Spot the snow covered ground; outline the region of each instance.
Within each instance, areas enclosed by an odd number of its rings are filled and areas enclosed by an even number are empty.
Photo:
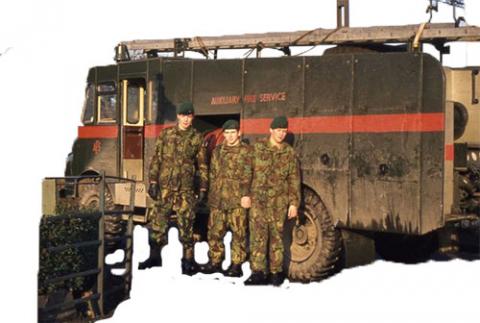
[[[36,315],[36,275],[38,268],[38,225],[41,213],[41,179],[47,176],[62,176],[66,157],[76,136],[88,67],[113,63],[113,48],[119,41],[146,38],[166,38],[248,33],[255,32],[303,30],[336,27],[335,0],[313,1],[221,1],[217,0],[169,2],[138,0],[134,1],[64,1],[4,0],[0,5],[0,106],[3,117],[0,132],[2,183],[0,190],[3,223],[0,235],[0,247],[2,268],[0,277],[2,322],[34,322]],[[237,280],[219,279],[199,274],[192,278],[180,275],[180,245],[172,229],[169,246],[164,250],[165,268],[135,272],[131,300],[120,305],[110,322],[168,322],[172,321],[227,322],[478,322],[478,306],[480,261],[431,262],[410,266],[378,261],[372,265],[346,270],[324,282],[304,285],[287,283],[280,288],[262,287],[246,288]],[[419,23],[428,19],[424,11],[429,1],[351,0],[351,26]],[[451,66],[480,65],[480,46],[458,44],[452,48],[452,54],[444,62]],[[135,261],[147,256],[146,231],[137,227],[135,242]],[[467,0],[467,22],[480,25],[480,1]],[[442,4],[433,21],[451,21],[451,11]],[[206,245],[198,247],[201,260],[206,261]]]
[[[198,274],[192,277],[180,275],[181,244],[176,239],[177,232],[174,228],[170,233],[171,244],[164,249],[163,258],[170,260],[164,267],[145,271],[135,271],[131,299],[119,306],[111,322],[162,322],[171,321],[194,322],[300,322],[478,322],[478,291],[480,280],[477,275],[480,268],[480,261],[468,262],[460,260],[445,262],[430,262],[417,265],[407,265],[378,261],[370,265],[348,269],[320,283],[301,284],[285,282],[280,288],[268,287],[246,287],[241,283],[249,273],[248,265],[243,266],[246,275],[242,279],[224,278],[220,274],[210,275]],[[146,243],[147,236],[145,230],[137,229],[135,234],[140,243]],[[200,260],[206,261],[206,246],[202,245],[197,250],[201,255]],[[136,252],[134,259],[140,260],[147,256],[146,252]]]

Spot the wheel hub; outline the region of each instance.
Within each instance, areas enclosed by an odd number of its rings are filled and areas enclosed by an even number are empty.
[[[99,200],[97,196],[92,196],[94,197],[90,197],[86,202],[85,200],[84,206],[89,209],[98,209],[99,205]]]
[[[294,229],[294,236],[293,234],[294,239],[294,243],[301,245],[302,245],[306,244],[308,240],[308,236],[304,226],[296,226]]]
[[[313,253],[317,247],[317,242],[319,238],[319,232],[316,226],[310,211],[307,208],[301,216],[304,217],[303,223],[295,226],[292,231],[292,242],[290,248],[291,257],[291,261],[299,263],[307,260]]]

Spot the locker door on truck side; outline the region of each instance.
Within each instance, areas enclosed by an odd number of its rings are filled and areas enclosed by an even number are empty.
[[[135,177],[136,180],[143,181],[143,164],[144,142],[144,120],[145,86],[145,80],[141,78],[125,79],[121,81],[122,91],[122,101],[121,132],[122,136],[121,141],[121,176],[131,178]]]

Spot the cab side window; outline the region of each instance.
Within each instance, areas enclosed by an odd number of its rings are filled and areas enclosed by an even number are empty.
[[[140,119],[141,110],[143,109],[145,98],[145,80],[141,79],[128,80],[127,95],[127,123],[135,125],[139,123]]]
[[[95,94],[94,92],[95,88],[93,84],[88,84],[85,93],[85,98],[82,113],[82,122],[85,126],[87,124],[92,124],[94,121],[94,112]]]
[[[116,106],[117,99],[116,88],[114,83],[106,83],[97,85],[97,96],[98,118],[98,123],[115,123],[117,119],[117,115]]]
[[[140,105],[140,100],[139,89],[137,88],[132,87],[128,86],[127,101],[128,99],[127,106],[127,122],[130,124],[137,124],[139,120],[139,112],[138,108]]]
[[[149,81],[149,101],[147,117],[149,123],[160,123],[159,117],[159,113],[158,113],[160,105],[159,101],[161,97],[161,81],[159,75],[154,79]]]

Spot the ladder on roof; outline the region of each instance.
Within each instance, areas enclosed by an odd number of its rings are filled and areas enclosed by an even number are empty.
[[[457,27],[452,23],[427,23],[419,25],[387,26],[361,27],[339,27],[335,29],[324,29],[320,28],[308,31],[282,32],[201,37],[152,40],[135,40],[121,42],[117,48],[117,58],[119,47],[124,55],[134,51],[140,51],[146,54],[153,54],[170,52],[176,54],[188,51],[200,52],[207,56],[209,51],[214,51],[216,58],[216,51],[223,49],[253,49],[261,50],[267,48],[283,49],[288,56],[290,46],[342,45],[378,44],[399,43],[412,43],[415,39],[421,43],[429,43],[434,45],[438,48],[449,42],[456,42],[460,41],[471,42],[480,41],[480,28],[476,26],[469,26]]]

